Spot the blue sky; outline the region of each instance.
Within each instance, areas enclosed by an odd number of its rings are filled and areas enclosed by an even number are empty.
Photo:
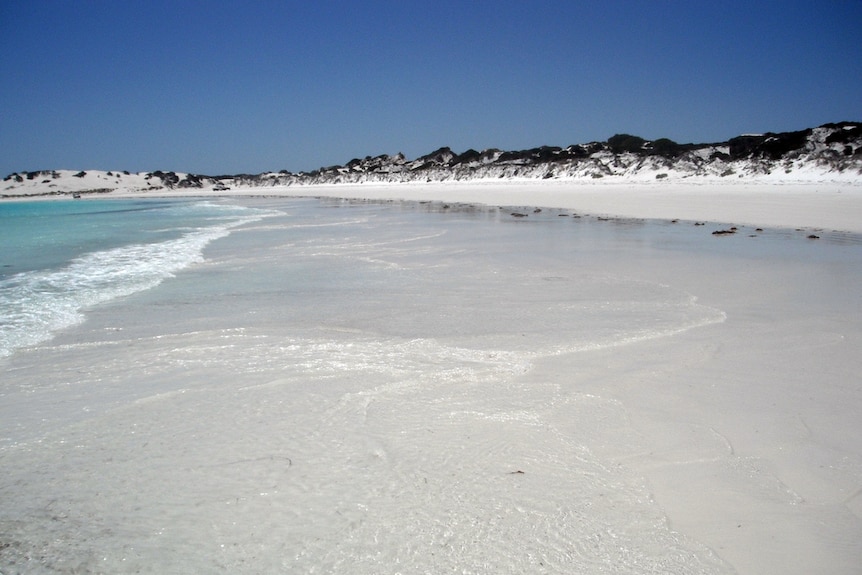
[[[376,2],[121,0],[99,1],[0,0],[0,174],[37,169],[171,170],[212,175],[284,170],[309,170],[369,155],[404,152],[410,159],[440,147],[522,149],[546,144],[559,146],[601,140],[623,131],[650,139],[665,137],[681,142],[717,142],[747,132],[796,130],[831,122],[862,119],[862,1],[620,1]]]

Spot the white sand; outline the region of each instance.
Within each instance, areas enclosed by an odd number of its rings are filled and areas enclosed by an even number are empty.
[[[337,329],[398,330],[399,305],[418,305],[404,322],[430,322],[449,305],[465,307],[458,312],[481,327],[499,316],[481,302],[500,297],[508,305],[498,310],[564,335],[568,286],[584,277],[628,278],[650,289],[669,315],[684,312],[698,327],[606,348],[534,357],[524,369],[480,357],[444,360],[480,364],[476,385],[428,389],[387,384],[367,390],[359,380],[346,380],[340,399],[305,389],[306,404],[282,406],[281,382],[268,371],[273,355],[259,317],[245,325],[261,341],[233,360],[267,376],[254,388],[203,387],[200,394],[191,383],[169,397],[156,396],[106,415],[101,438],[69,452],[59,467],[75,470],[75,458],[92,463],[99,445],[109,445],[111,430],[132,426],[159,449],[145,470],[133,466],[147,452],[129,439],[128,459],[115,460],[120,478],[133,483],[134,474],[122,475],[123,465],[153,480],[161,473],[177,481],[177,495],[163,494],[177,508],[174,530],[181,533],[191,513],[222,538],[246,542],[241,556],[253,568],[282,569],[313,564],[322,572],[396,572],[445,567],[474,573],[506,568],[563,574],[571,548],[595,562],[586,572],[678,572],[679,564],[649,561],[671,549],[708,549],[720,562],[684,571],[752,575],[857,574],[862,563],[862,319],[862,241],[854,234],[823,232],[820,240],[805,239],[812,229],[862,232],[862,187],[854,184],[784,184],[685,186],[505,182],[390,186],[341,186],[235,191],[231,195],[303,195],[559,207],[584,213],[717,222],[746,226],[734,237],[711,237],[712,224],[698,233],[672,224],[644,236],[616,236],[610,221],[591,246],[567,253],[565,246],[549,244],[549,256],[505,243],[524,270],[524,285],[507,290],[522,275],[516,267],[497,285],[484,276],[419,285],[427,292],[392,294],[386,284],[356,291],[355,323]],[[339,358],[374,373],[402,354],[433,363],[450,351],[384,339]],[[392,239],[372,245],[341,244],[314,248],[332,258],[407,266],[397,255],[407,231],[392,230]],[[183,480],[197,480],[202,494],[218,481],[241,483],[249,470],[260,483],[253,498],[231,502],[201,499],[191,508],[182,506]],[[119,350],[111,370],[129,357],[139,357],[126,371],[146,370],[165,380],[188,372],[159,371],[158,362],[189,347],[187,339],[169,337],[128,356]],[[301,541],[304,556],[273,555],[262,543],[256,556],[248,528],[269,530],[267,541]],[[222,324],[187,309],[208,309],[204,300],[172,311],[181,330]],[[202,351],[217,345],[228,355],[233,348],[231,310],[219,337],[193,339]],[[225,247],[212,269],[241,274],[243,247]],[[463,273],[456,251],[430,251],[421,260]],[[630,517],[633,533],[644,534],[643,522],[655,522],[655,537],[632,544],[627,530],[606,530],[603,521],[625,526]],[[593,526],[599,540],[570,541],[571,526]],[[96,317],[88,337],[103,338],[114,317]],[[286,413],[317,433],[314,443],[300,437]],[[179,365],[213,378],[190,354]],[[504,393],[483,392],[483,380],[504,381]],[[250,300],[248,313],[285,313]],[[189,557],[205,556],[206,545],[187,541]],[[281,246],[272,244],[261,261],[278,262]],[[608,314],[628,309],[609,294]],[[146,419],[128,419],[145,405],[154,405]],[[326,453],[302,453],[322,443],[333,447]],[[270,293],[249,278],[249,293]],[[154,559],[139,547],[123,553]],[[754,226],[786,229],[754,234]],[[383,315],[362,317],[366,305]],[[326,468],[352,473],[326,477]],[[317,424],[320,405],[331,407]],[[96,383],[101,363],[90,367]],[[115,447],[100,457],[119,457]],[[631,561],[620,571],[613,561]],[[468,289],[485,285],[485,295]],[[387,541],[416,547],[393,548]],[[301,467],[302,458],[319,467]],[[414,246],[430,241],[411,237]],[[254,392],[255,402],[239,401]],[[487,250],[494,241],[476,242]]]
[[[182,192],[163,190],[152,192],[119,191],[109,194],[118,197],[202,195],[252,196],[258,195],[331,197],[480,203],[495,206],[535,206],[565,208],[584,213],[658,219],[681,219],[769,227],[812,228],[862,233],[862,180],[828,178],[821,175],[809,180],[760,179],[752,182],[718,178],[696,178],[666,182],[643,181],[637,182],[551,180],[547,181],[525,180],[391,184],[355,184],[238,189],[221,192],[207,190]]]
[[[99,171],[88,171],[83,178],[75,177],[72,171],[60,170],[60,178],[45,185],[37,179],[6,187],[3,191],[8,199],[44,200],[68,198],[70,193],[102,188],[114,188],[113,193],[85,195],[91,197],[150,197],[206,195],[243,196],[273,195],[284,196],[316,196],[377,199],[431,200],[513,206],[522,205],[566,208],[590,213],[644,218],[679,219],[771,226],[817,228],[862,232],[862,179],[850,173],[807,172],[799,171],[788,175],[779,173],[739,179],[710,176],[696,176],[657,181],[647,174],[634,178],[535,180],[531,179],[481,180],[476,181],[391,184],[353,184],[240,188],[217,192],[211,188],[176,190],[158,187],[142,174],[125,175],[118,172],[111,176]]]
[[[596,394],[618,397],[643,438],[638,450],[618,443],[626,440],[609,430],[607,451],[647,475],[654,495],[675,528],[706,544],[744,574],[856,573],[862,563],[862,363],[862,291],[847,282],[846,274],[858,274],[862,245],[855,246],[851,260],[831,265],[834,276],[752,261],[745,270],[736,269],[732,257],[725,262],[729,269],[706,268],[687,257],[661,272],[638,270],[638,276],[684,286],[702,302],[728,312],[728,322],[695,332],[669,349],[665,341],[640,344],[623,355],[611,350],[599,352],[613,378],[597,375]],[[568,208],[583,213],[664,219],[678,219],[767,227],[838,230],[862,233],[862,182],[788,182],[749,184],[714,182],[705,183],[575,184],[568,182],[443,183],[380,186],[354,185],[278,189],[275,194],[477,203],[506,206],[538,206]],[[552,362],[547,380],[565,382],[568,374],[580,369],[581,356]]]

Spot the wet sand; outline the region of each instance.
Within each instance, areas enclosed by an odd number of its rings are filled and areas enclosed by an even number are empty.
[[[291,570],[362,573],[430,570],[647,573],[855,573],[862,562],[862,388],[862,321],[862,241],[842,211],[821,222],[811,196],[771,215],[786,226],[769,226],[767,205],[745,213],[746,200],[721,205],[714,223],[684,201],[652,222],[594,214],[630,215],[669,207],[648,202],[625,211],[608,203],[564,210],[526,210],[570,201],[531,190],[432,187],[313,190],[318,195],[439,199],[429,204],[324,201],[326,217],[270,220],[212,244],[204,264],[149,292],[91,311],[89,322],[43,347],[11,358],[3,368],[3,487],[6,557],[21,558],[30,543],[60,566],[77,559],[82,570],[95,572],[102,553],[115,572],[203,567],[219,571]],[[235,201],[298,213],[297,199],[236,197]],[[470,208],[488,194],[510,208]],[[714,236],[733,223],[737,233]]]

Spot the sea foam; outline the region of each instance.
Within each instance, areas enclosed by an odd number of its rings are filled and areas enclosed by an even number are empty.
[[[172,239],[151,243],[135,243],[79,255],[62,267],[25,271],[0,279],[0,316],[4,317],[0,329],[0,357],[8,356],[17,349],[37,344],[51,338],[56,331],[81,323],[84,319],[83,309],[154,287],[180,270],[203,260],[203,250],[209,243],[230,233],[234,227],[262,218],[261,214],[251,210],[239,210],[235,207],[227,207],[221,216],[219,206],[202,202],[204,209],[212,212],[208,227],[197,227]],[[163,234],[167,230],[156,230]]]

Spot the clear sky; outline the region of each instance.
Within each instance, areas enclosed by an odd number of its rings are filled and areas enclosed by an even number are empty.
[[[410,159],[446,145],[457,151],[488,148],[517,149],[603,140],[622,131],[651,139],[667,137],[682,143],[720,141],[747,132],[799,130],[829,122],[862,120],[862,0],[710,1],[448,1],[362,1],[0,0],[0,175],[41,169],[170,170],[211,175],[285,170],[310,170],[370,155],[404,152]]]

